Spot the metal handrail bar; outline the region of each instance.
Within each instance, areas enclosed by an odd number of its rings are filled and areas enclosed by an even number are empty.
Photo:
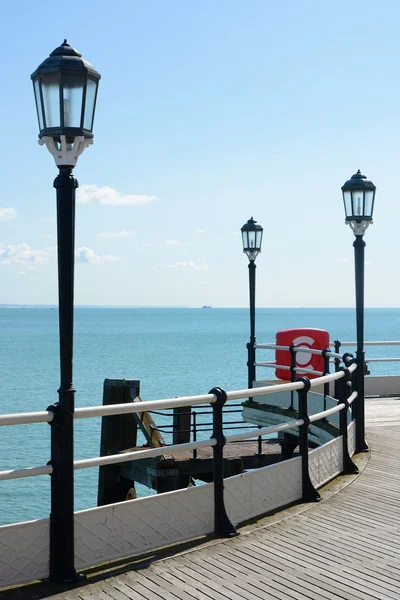
[[[301,380],[296,382],[266,386],[226,392],[227,400],[236,400],[248,397],[257,397],[263,395],[268,395],[277,392],[294,391],[303,389],[304,384]],[[326,383],[340,379],[345,375],[344,371],[339,371],[331,374],[316,378],[310,381],[310,386],[313,387]],[[357,368],[357,364],[354,363],[348,368],[351,373]]]
[[[303,419],[300,419],[274,426],[271,426],[259,429],[254,429],[250,432],[245,432],[241,434],[237,434],[229,436],[226,436],[226,443],[230,443],[238,441],[244,441],[247,439],[254,437],[258,437],[264,435],[281,432],[304,424]]]
[[[167,447],[169,453],[173,452],[177,454],[196,449],[215,446],[218,442],[214,437],[206,440],[182,444],[177,444],[165,447],[147,449],[139,451],[127,452],[111,455],[74,461],[74,470],[108,465],[117,463],[126,462],[164,455]],[[225,437],[226,443],[231,443],[237,441],[243,441],[251,438],[284,431],[304,424],[303,419],[291,421],[291,422],[259,429],[253,429],[249,431]],[[53,469],[51,465],[4,471],[0,471],[0,480],[7,480],[35,476],[52,473]],[[329,409],[309,416],[310,423],[314,422],[342,410],[346,405],[343,402]],[[357,392],[353,392],[349,398],[348,402],[351,403],[357,396]],[[339,372],[343,378],[344,372]]]
[[[363,346],[382,346],[387,345],[389,346],[400,345],[400,341],[371,341],[369,342],[365,341]],[[357,346],[357,342],[340,342],[341,346]],[[330,345],[333,345],[333,342],[330,342]]]
[[[148,413],[153,414],[170,417],[171,416],[171,412],[166,412],[155,410],[149,410]],[[209,409],[207,410],[202,411],[196,410],[196,414],[199,415],[205,414],[209,414],[212,410],[210,406],[205,404],[204,406],[205,410],[207,408]],[[234,407],[240,408],[241,404],[239,402],[238,404],[234,404],[230,405],[230,406],[232,410],[229,410],[224,409],[224,414],[228,413],[239,412],[232,409],[236,408]],[[186,411],[179,414],[183,415],[187,415],[192,414],[192,411]],[[199,405],[201,409],[201,407],[203,405]],[[165,409],[168,410],[173,410],[171,409]]]
[[[206,447],[214,447],[217,443],[217,439],[213,438],[209,438],[208,440],[199,441],[174,445],[165,447],[153,448],[138,451],[128,452],[124,452],[117,454],[100,457],[85,459],[74,461],[74,470],[76,470],[113,464],[145,459],[147,458],[161,456],[166,454],[166,449],[168,450],[168,454],[172,452],[176,454],[182,453],[191,450]]]
[[[132,452],[80,460],[74,462],[74,469],[81,469],[137,460],[165,454],[165,447],[161,447]],[[245,390],[238,390],[226,393],[227,400],[239,399],[251,396],[252,397],[273,393],[274,391],[299,390],[304,389],[304,382],[300,381],[288,384],[284,384],[259,388],[252,388]],[[226,441],[231,441],[259,437],[268,433],[274,433],[297,426],[303,425],[304,421],[300,419],[298,421],[265,428],[242,433],[237,436],[227,436]],[[0,472],[0,480],[20,478],[52,473],[53,469],[51,465],[40,466]],[[179,453],[204,447],[214,447],[218,442],[216,438],[206,440],[168,446],[168,452],[174,452]],[[339,371],[310,381],[310,387],[337,380],[345,377],[345,371]],[[310,416],[310,422],[317,419],[341,410],[346,404],[342,404],[333,408]],[[198,401],[204,401],[204,396],[184,397],[177,400],[182,402],[192,401],[194,397]],[[137,408],[136,403],[131,405],[114,405],[115,407],[132,408]],[[354,362],[347,371],[353,372],[358,366]],[[165,405],[178,399],[162,401],[157,401]],[[143,405],[150,403],[145,401],[141,405],[142,411],[122,411],[125,412],[143,412]],[[209,398],[216,399],[215,394],[208,394]],[[97,410],[105,407],[88,407]],[[353,391],[353,397],[352,402],[356,396]],[[79,409],[83,412],[88,409]],[[112,414],[123,414],[118,412]]]
[[[39,411],[37,412],[13,413],[0,415],[0,426],[13,425],[27,424],[34,423],[40,423],[45,422],[50,423],[54,417],[54,413],[50,411]]]
[[[74,414],[75,419],[112,415],[147,412],[150,409],[155,410],[159,407],[161,409],[203,404],[206,402],[211,403],[216,403],[216,396],[213,394],[198,395],[158,400],[153,400],[135,403],[108,405],[89,407],[76,408]]]
[[[161,409],[203,404],[207,402],[211,404],[216,403],[216,396],[213,394],[206,394],[202,395],[188,396],[174,398],[148,401],[137,403],[118,404],[76,408],[74,414],[74,419],[87,418],[93,417],[145,412],[150,409],[162,408]],[[303,382],[295,382],[291,383],[270,386],[265,386],[261,388],[249,388],[242,390],[238,390],[227,392],[227,400],[238,400],[247,397],[254,397],[266,394],[268,395],[277,392],[292,391],[302,389],[304,386]],[[0,424],[6,425],[35,422],[50,422],[53,417],[50,418],[51,411],[44,411],[36,413],[20,413],[0,415]],[[312,380],[311,387],[339,379],[343,377],[343,371],[338,372],[323,376]],[[349,368],[352,373],[357,366],[354,362]],[[38,415],[39,420],[29,420],[34,418]]]
[[[53,471],[53,467],[50,465],[42,465],[44,466],[21,468],[23,469],[17,469],[0,471],[0,481],[7,480],[23,478],[42,475],[46,474],[51,475]]]
[[[255,397],[267,394],[268,395],[277,392],[291,391],[303,389],[305,383],[301,382],[287,383],[253,388],[249,388],[240,390],[232,391],[226,393],[228,401],[233,400],[237,400],[250,397]]]
[[[285,351],[292,351],[296,353],[307,353],[317,355],[322,355],[323,350],[313,349],[306,346],[280,346],[273,344],[255,344],[254,347],[256,349],[271,349]],[[332,358],[336,358],[342,360],[344,355],[330,351],[325,354],[326,357]]]
[[[276,363],[262,362],[256,362],[255,365],[256,366],[286,370],[292,370],[301,373],[312,373],[318,375],[323,375],[323,372],[314,370],[314,369],[299,367],[292,367],[285,365],[277,365]]]
[[[357,391],[353,391],[351,395],[348,397],[347,401],[350,406],[357,397],[358,397],[358,393]]]
[[[309,416],[309,420],[311,424],[312,423],[319,420],[324,418],[341,411],[346,406],[344,403],[340,403],[333,407],[324,411],[319,412]]]
[[[279,346],[273,343],[262,343],[260,344],[256,343],[253,348],[260,349],[269,349],[288,350],[290,346]],[[394,345],[400,345],[400,341],[364,341],[364,346]],[[346,342],[340,342],[341,346],[357,346],[357,342],[348,341]],[[334,341],[330,341],[328,346],[334,346]],[[305,348],[303,351],[311,352],[311,349]],[[312,350],[315,352],[322,352],[318,351]]]
[[[366,364],[367,363],[372,362],[399,362],[400,360],[400,358],[375,358],[371,359],[365,359]]]

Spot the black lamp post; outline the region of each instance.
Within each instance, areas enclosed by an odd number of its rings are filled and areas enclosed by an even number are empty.
[[[250,309],[250,339],[247,345],[248,353],[248,388],[252,388],[256,376],[255,359],[255,350],[254,346],[256,342],[255,331],[255,274],[256,266],[255,261],[261,250],[263,232],[263,228],[251,217],[243,226],[241,230],[243,245],[243,251],[247,256],[249,260],[249,287]]]
[[[59,582],[71,582],[79,578],[74,566],[74,490],[73,467],[73,420],[75,391],[72,380],[73,336],[74,252],[75,217],[75,193],[78,183],[72,172],[79,156],[93,141],[93,126],[98,84],[101,75],[74,49],[64,40],[63,44],[54,50],[32,75],[39,126],[39,144],[45,144],[55,160],[59,173],[54,182],[57,198],[58,267],[60,359],[61,384],[58,392],[60,400],[49,408],[54,414],[51,435],[51,463],[53,470],[51,477],[50,557],[50,579]]]
[[[358,394],[356,405],[356,451],[359,452],[368,450],[368,446],[365,440],[365,409],[364,386],[365,361],[364,342],[364,256],[365,242],[363,237],[367,228],[372,223],[376,186],[358,170],[342,187],[346,221],[350,226],[355,236],[354,244],[355,273],[356,316],[357,342],[356,359],[358,367],[356,372],[355,383]]]

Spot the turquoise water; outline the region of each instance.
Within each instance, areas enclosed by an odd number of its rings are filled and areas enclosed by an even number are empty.
[[[77,407],[102,404],[103,378],[137,378],[141,380],[141,397],[145,400],[203,393],[216,386],[234,390],[247,387],[246,346],[248,338],[249,317],[247,309],[181,309],[77,308],[75,312],[75,337],[74,378]],[[1,413],[42,410],[56,400],[59,380],[58,333],[58,311],[50,308],[0,309]],[[320,327],[329,331],[332,339],[355,340],[354,310],[345,309],[260,309],[257,313],[257,342],[273,342],[277,330],[292,327]],[[46,464],[50,457],[49,441],[50,428],[46,423],[0,428],[0,470]],[[0,483],[1,522],[6,523],[49,516],[49,476],[42,476]],[[400,339],[400,309],[368,309],[366,313],[366,340],[387,340]],[[99,454],[100,419],[86,419],[75,422],[75,459],[95,457]],[[88,469],[76,472],[76,510],[96,505],[98,469]],[[400,370],[395,364],[382,363],[371,367],[372,375],[396,373]],[[370,357],[400,356],[400,348],[369,349]],[[257,374],[259,379],[272,376],[274,372],[264,369]],[[260,351],[259,360],[274,359],[271,353]],[[144,487],[138,491],[142,495],[151,493]]]

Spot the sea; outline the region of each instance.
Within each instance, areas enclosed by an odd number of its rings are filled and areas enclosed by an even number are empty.
[[[150,400],[205,393],[215,386],[230,390],[247,388],[246,344],[249,336],[249,310],[240,308],[103,308],[76,307],[75,313],[74,358],[74,384],[76,388],[76,406],[94,406],[102,404],[104,378],[139,379],[141,383],[141,399]],[[1,413],[44,410],[58,398],[59,375],[58,310],[50,307],[0,307],[0,362],[1,368],[0,391]],[[315,327],[328,330],[331,340],[355,341],[355,309],[304,308],[292,309],[271,309],[256,310],[256,334],[258,343],[274,342],[277,330],[298,327]],[[0,427],[0,470],[46,465],[50,458],[50,427],[47,423]],[[5,524],[47,517],[50,510],[50,476],[34,477],[0,482],[0,523]],[[374,309],[365,310],[365,340],[400,340],[400,309]],[[79,420],[75,422],[75,458],[80,459],[99,456],[101,418]],[[79,510],[96,506],[97,496],[98,468],[75,471],[75,509]],[[400,350],[395,347],[367,347],[367,358],[399,357]],[[371,375],[400,374],[400,363],[371,363]],[[259,349],[257,359],[263,361],[274,360],[273,351]],[[274,371],[258,368],[257,379],[273,378]],[[138,496],[146,496],[155,492],[138,485]]]

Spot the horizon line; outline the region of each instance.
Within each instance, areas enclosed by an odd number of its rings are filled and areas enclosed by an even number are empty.
[[[140,309],[149,308],[160,309],[164,308],[175,309],[201,309],[205,308],[210,309],[249,309],[249,306],[218,306],[206,305],[202,306],[176,305],[143,305],[95,304],[75,304],[73,308],[133,308]],[[282,307],[278,306],[260,306],[256,307],[256,310],[288,310],[297,309],[301,310],[316,309],[355,309],[355,305],[351,306],[286,306]],[[0,303],[0,308],[6,308],[10,307],[21,308],[51,308],[58,309],[58,304],[9,303]],[[400,309],[400,306],[365,306],[366,309]]]

